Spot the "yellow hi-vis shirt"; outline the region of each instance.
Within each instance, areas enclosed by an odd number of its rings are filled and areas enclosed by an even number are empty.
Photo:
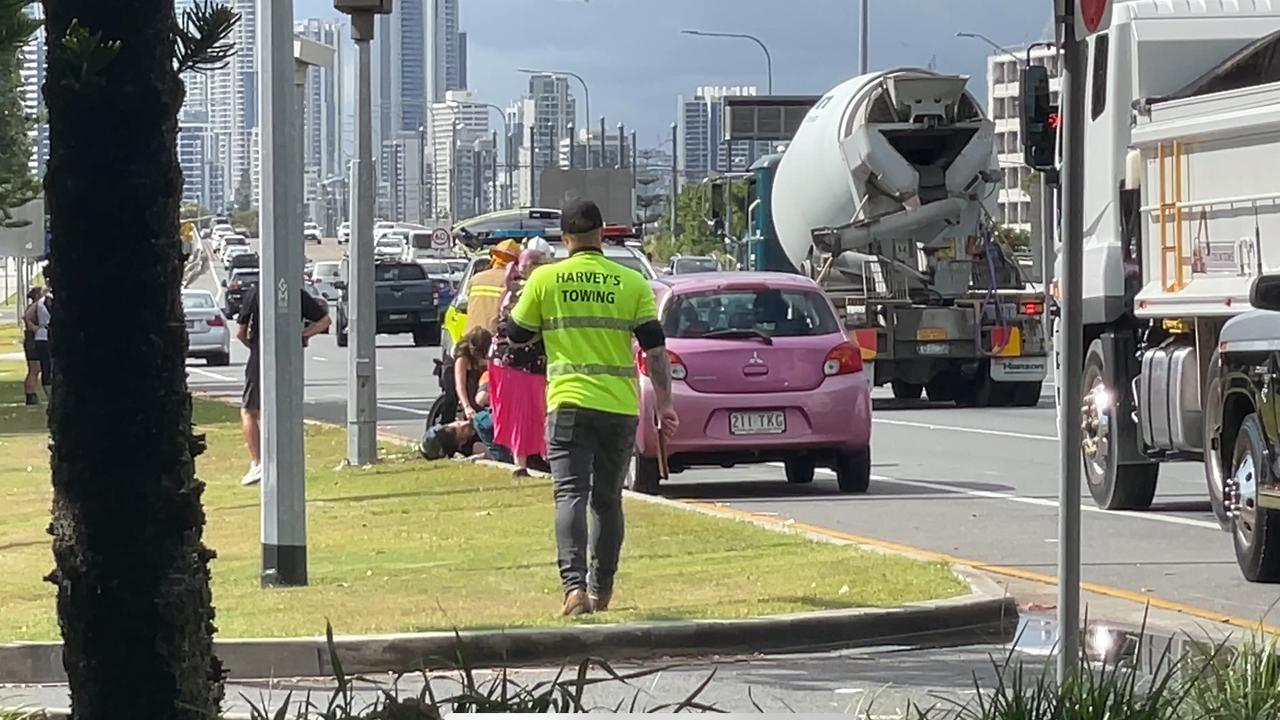
[[[512,320],[526,330],[542,333],[547,355],[547,408],[576,407],[629,416],[639,416],[638,383],[632,344],[634,329],[658,318],[654,292],[642,274],[606,258],[599,251],[577,251],[565,260],[538,268],[532,275],[511,314]]]
[[[496,332],[501,308],[501,298],[505,291],[506,267],[495,267],[476,274],[471,279],[466,290],[468,309],[464,334],[478,327],[487,328],[491,333]]]

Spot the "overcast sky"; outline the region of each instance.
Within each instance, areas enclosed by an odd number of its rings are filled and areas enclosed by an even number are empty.
[[[773,52],[775,94],[820,94],[856,73],[858,53],[857,0],[461,0],[461,29],[469,34],[469,87],[482,100],[504,106],[527,89],[527,79],[515,71],[519,66],[577,71],[590,83],[592,114],[639,129],[641,147],[656,145],[675,117],[677,95],[690,95],[698,85],[758,85],[764,92],[766,79],[764,56],[750,41],[683,36],[681,28],[748,33],[759,36]],[[954,37],[957,31],[982,32],[1004,46],[1040,39],[1048,33],[1052,0],[871,0],[871,67],[935,64],[940,71],[971,75],[971,90],[985,103],[985,59],[991,48],[975,40]],[[297,18],[334,16],[331,0],[295,0]]]

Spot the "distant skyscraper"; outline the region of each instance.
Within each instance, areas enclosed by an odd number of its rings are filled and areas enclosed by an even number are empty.
[[[704,86],[697,89],[692,99],[680,97],[678,103],[680,158],[680,167],[686,181],[698,182],[713,172],[745,171],[758,158],[770,152],[771,144],[767,142],[736,142],[731,145],[723,141],[723,98],[727,96],[755,96],[759,92],[755,86],[735,87]]]
[[[458,61],[459,89],[468,89],[468,34],[462,31],[458,36],[459,57]]]
[[[484,153],[475,152],[476,141],[486,141],[490,138],[489,107],[474,103],[474,95],[465,91],[448,91],[443,102],[432,105],[433,128],[431,133],[433,152],[432,166],[435,174],[432,184],[436,189],[433,206],[438,217],[456,220],[474,216],[477,205],[477,174],[484,175],[485,169],[475,167],[485,160]]]
[[[514,148],[518,158],[519,171],[516,178],[517,200],[520,205],[533,206],[538,205],[539,175],[541,170],[559,164],[561,141],[570,136],[576,113],[576,103],[566,78],[552,75],[539,74],[530,76],[529,95],[514,102],[508,111],[509,124],[512,130]]]
[[[343,94],[342,80],[344,25],[334,20],[309,19],[299,24],[298,33],[335,49],[336,53],[332,68],[312,67],[308,69],[305,88],[303,127],[304,169],[315,169],[322,182],[346,172],[342,146],[343,128],[342,100]]]
[[[426,34],[427,94],[434,103],[445,99],[445,93],[451,90],[461,90],[466,88],[465,71],[465,38],[459,33],[460,23],[459,0],[409,0],[409,2],[425,3],[428,8]]]
[[[44,109],[44,104],[41,89],[45,79],[47,42],[44,30],[42,26],[22,47],[20,73],[22,85],[21,92],[23,112],[29,117],[35,118],[41,116]],[[29,165],[32,173],[40,176],[44,175],[49,153],[49,130],[46,122],[37,122],[30,132],[31,154]],[[43,19],[43,12],[40,4],[33,4],[27,11],[38,19]]]
[[[208,121],[219,160],[227,170],[224,180],[224,193],[229,206],[245,199],[256,206],[259,195],[260,150],[259,141],[256,23],[256,0],[234,0],[232,8],[242,16],[234,35],[236,53],[227,66],[206,73],[208,87]]]

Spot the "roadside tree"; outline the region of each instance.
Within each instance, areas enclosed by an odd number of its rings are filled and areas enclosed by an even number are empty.
[[[85,720],[125,718],[205,718],[218,716],[223,670],[213,652],[214,614],[211,603],[208,562],[214,555],[203,543],[202,483],[195,477],[194,459],[204,448],[204,439],[194,433],[184,366],[186,338],[180,294],[183,265],[178,219],[183,180],[177,157],[177,116],[185,95],[179,73],[226,62],[233,50],[227,41],[239,18],[227,7],[196,4],[178,24],[172,0],[44,0],[49,47],[45,93],[51,148],[44,186],[53,239],[49,275],[56,299],[50,333],[55,377],[50,405],[54,569],[48,579],[57,586],[57,607],[74,718]],[[105,308],[122,311],[124,322],[103,322]]]

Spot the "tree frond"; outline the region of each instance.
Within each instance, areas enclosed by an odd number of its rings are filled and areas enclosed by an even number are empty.
[[[63,80],[80,91],[103,82],[99,75],[116,57],[121,47],[120,41],[103,41],[101,32],[91,32],[76,20],[72,20],[66,34],[55,47],[56,51],[64,54],[69,65],[77,68],[77,73]]]
[[[183,20],[176,34],[176,47],[177,71],[182,72],[193,70],[204,72],[225,67],[237,51],[232,36],[242,17],[226,4],[215,4],[211,1],[195,3],[183,13]]]
[[[26,41],[40,28],[42,23],[27,12],[27,8],[34,4],[35,0],[0,0],[0,53],[7,55],[17,52]]]

